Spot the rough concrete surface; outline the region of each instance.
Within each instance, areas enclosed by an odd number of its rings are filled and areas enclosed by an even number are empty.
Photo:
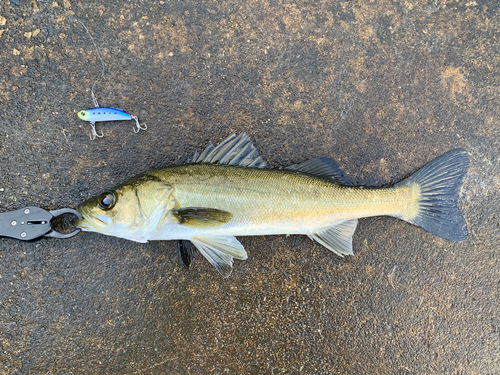
[[[470,231],[468,241],[451,243],[394,218],[362,219],[354,238],[354,257],[339,258],[305,236],[241,237],[250,259],[236,262],[232,277],[224,279],[199,255],[187,271],[177,256],[174,242],[136,243],[86,232],[68,240],[44,239],[30,244],[0,238],[0,374],[500,374],[499,166],[500,68],[500,4],[497,0],[261,1],[149,1],[1,0],[0,15],[0,212],[32,205],[50,209],[76,206],[79,202],[148,169],[180,163],[209,142],[246,130],[271,166],[282,167],[324,154],[336,158],[356,184],[377,185],[398,181],[442,153],[461,146],[470,154],[470,166],[459,199]],[[117,106],[139,116],[149,129],[134,135],[132,122],[98,124],[105,137],[91,142],[89,124],[78,119],[76,111],[92,107],[90,88],[101,73],[99,58],[79,19],[87,26],[101,52],[106,72],[94,89],[101,106]]]

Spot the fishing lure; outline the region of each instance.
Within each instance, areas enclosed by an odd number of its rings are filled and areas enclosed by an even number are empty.
[[[88,121],[92,128],[91,136],[90,137],[92,141],[97,137],[103,137],[102,131],[100,135],[96,132],[95,125],[96,122],[113,121],[122,121],[135,120],[136,124],[134,128],[134,132],[137,133],[141,130],[146,130],[147,128],[146,124],[141,125],[138,120],[137,116],[131,115],[125,112],[121,108],[105,107],[97,107],[85,110],[78,111],[78,116],[81,120]]]
[[[94,108],[79,111],[77,116],[81,119],[89,122],[92,128],[90,138],[94,141],[96,137],[103,138],[103,132],[99,135],[96,131],[95,127],[95,123],[98,122],[110,121],[135,120],[136,126],[133,131],[137,133],[141,130],[146,130],[147,128],[146,124],[141,125],[136,116],[128,114],[119,108],[107,107],[100,107],[94,92],[94,88],[99,80],[105,76],[105,65],[99,50],[90,32],[83,22],[76,18],[76,20],[80,23],[87,33],[91,40],[101,63],[101,77],[95,81],[93,83],[91,89],[91,95],[94,106]]]

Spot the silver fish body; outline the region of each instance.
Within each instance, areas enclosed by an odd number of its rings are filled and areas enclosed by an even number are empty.
[[[462,216],[456,205],[460,185],[467,168],[466,152],[460,149],[451,151],[436,159],[407,179],[393,186],[382,188],[353,187],[333,159],[326,157],[316,158],[283,170],[268,169],[247,135],[243,133],[237,137],[233,135],[216,147],[210,146],[200,155],[196,155],[189,164],[149,171],[81,204],[78,209],[85,219],[76,224],[83,229],[142,242],[153,240],[180,240],[179,249],[184,263],[189,266],[193,245],[225,276],[231,274],[233,259],[247,259],[247,253],[235,236],[287,234],[305,234],[339,255],[352,254],[352,238],[358,218],[383,215],[393,216],[412,223],[449,240],[459,241],[467,238],[467,229]]]

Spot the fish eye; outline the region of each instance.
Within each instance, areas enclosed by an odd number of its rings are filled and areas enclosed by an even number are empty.
[[[103,210],[107,210],[112,208],[115,204],[115,197],[112,193],[108,192],[105,192],[99,196],[98,204],[101,209]]]

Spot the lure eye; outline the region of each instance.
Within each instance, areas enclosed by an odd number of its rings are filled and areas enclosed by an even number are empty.
[[[99,197],[98,203],[100,208],[104,210],[107,210],[112,208],[115,204],[115,197],[112,193],[108,192],[101,194]]]
[[[85,117],[86,113],[85,111],[81,111],[80,114],[82,117]]]

